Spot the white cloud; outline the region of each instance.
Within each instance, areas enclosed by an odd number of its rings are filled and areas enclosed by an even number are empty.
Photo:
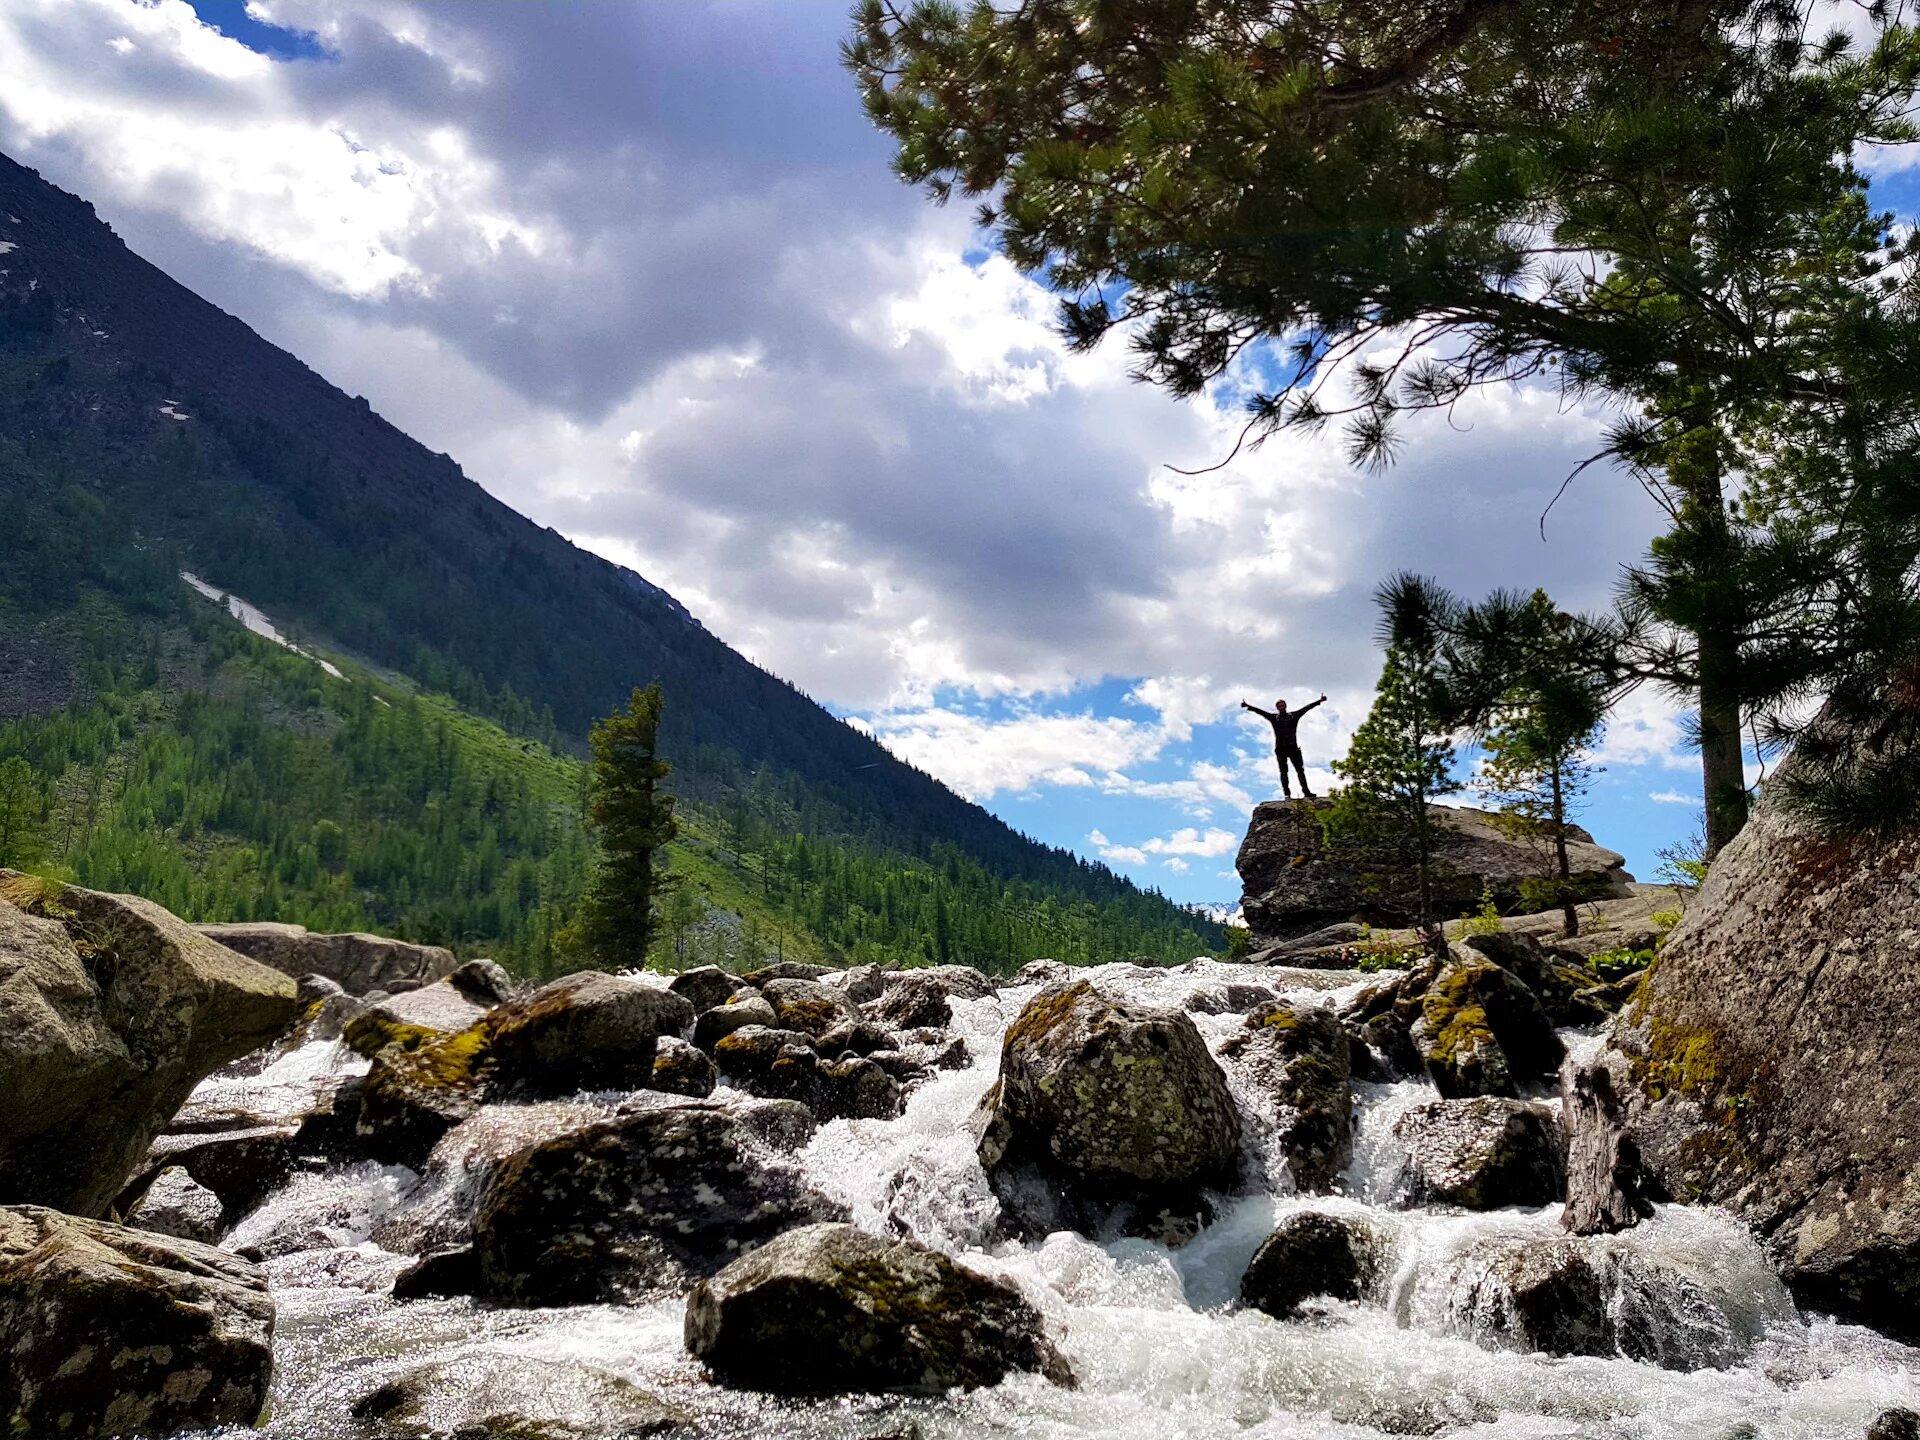
[[[1033,713],[998,719],[946,709],[929,708],[915,711],[883,712],[867,717],[864,727],[899,756],[941,778],[962,794],[978,801],[1003,792],[1021,793],[1041,784],[1090,788],[1128,765],[1156,756],[1165,741],[1157,730],[1123,718]]]
[[[1699,796],[1672,790],[1650,792],[1648,799],[1655,803],[1666,805],[1697,805],[1701,803]]]
[[[1623,698],[1610,713],[1602,740],[1592,759],[1602,766],[1656,765],[1675,770],[1686,770],[1698,767],[1697,752],[1691,752],[1686,732],[1687,711],[1669,697],[1649,687],[1642,687]]]
[[[1112,842],[1099,828],[1090,832],[1086,842],[1103,858],[1115,864],[1142,865],[1152,856],[1164,857],[1163,864],[1181,874],[1189,868],[1186,857],[1216,857],[1237,851],[1242,837],[1233,832],[1211,826],[1203,832],[1194,827],[1182,827],[1165,836],[1156,836],[1136,845],[1123,845]]]

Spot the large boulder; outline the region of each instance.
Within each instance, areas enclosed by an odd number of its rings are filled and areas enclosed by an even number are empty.
[[[1317,1297],[1346,1301],[1359,1301],[1370,1291],[1379,1275],[1384,1244],[1368,1223],[1351,1215],[1302,1211],[1285,1216],[1256,1250],[1241,1281],[1241,1303],[1282,1320],[1296,1316],[1305,1301]]]
[[[1013,1371],[1037,1371],[1068,1385],[1072,1374],[1043,1331],[1039,1313],[1011,1285],[967,1271],[939,1252],[907,1239],[880,1239],[846,1224],[820,1224],[789,1231],[695,1286],[688,1298],[685,1322],[686,1347],[723,1385],[790,1395],[886,1391],[939,1395],[951,1389],[994,1385]]]
[[[1392,925],[1408,923],[1419,909],[1414,894],[1381,889],[1366,865],[1329,856],[1318,819],[1327,801],[1280,801],[1258,804],[1235,863],[1244,885],[1242,908],[1257,945],[1299,937],[1340,922],[1359,920]],[[1550,846],[1510,831],[1484,811],[1435,805],[1430,811],[1436,823],[1437,912],[1453,916],[1476,909],[1486,889],[1504,911],[1519,906],[1523,881],[1550,876],[1554,861]],[[1575,886],[1584,899],[1626,895],[1631,881],[1621,855],[1596,845],[1585,832],[1571,826],[1570,856]]]
[[[296,978],[312,974],[323,975],[354,995],[393,988],[400,983],[427,984],[449,976],[459,964],[451,951],[442,946],[424,945],[362,933],[316,934],[299,925],[270,922],[243,922],[195,926],[204,935],[256,961]]]
[[[487,1019],[492,1038],[489,1048],[495,1085],[529,1095],[562,1095],[588,1090],[645,1088],[652,1077],[657,1041],[661,1036],[683,1036],[694,1022],[693,1006],[682,995],[626,976],[588,971],[561,978],[494,1011]]]
[[[1566,1051],[1539,1001],[1515,976],[1480,956],[1456,960],[1441,969],[1419,1002],[1419,1013],[1407,1031],[1427,1074],[1443,1097],[1456,1098],[1483,1095],[1517,1097],[1519,1083],[1555,1076]]]
[[[1553,1114],[1538,1105],[1491,1097],[1441,1101],[1411,1107],[1396,1120],[1393,1133],[1406,1147],[1406,1161],[1400,1181],[1401,1196],[1409,1205],[1452,1205],[1471,1210],[1555,1204],[1564,1197],[1566,1176],[1563,1142]]]
[[[271,1041],[298,1018],[300,1009],[294,980],[210,941],[160,907],[137,897],[106,894],[0,871],[0,1203],[41,1203],[76,1215],[100,1216],[125,1183],[155,1137],[204,1076]]]
[[[370,1427],[377,1440],[598,1440],[611,1435],[630,1440],[685,1431],[692,1418],[614,1373],[585,1365],[500,1352],[485,1352],[411,1368],[373,1388],[350,1406],[351,1419]]]
[[[465,1031],[485,1016],[489,1007],[447,979],[383,998],[363,1007],[342,1025],[342,1037],[351,1049],[370,1057],[389,1044],[399,1043],[411,1048],[431,1037],[450,1035]]]
[[[1553,1024],[1560,1026],[1592,1025],[1607,1020],[1619,1007],[1620,998],[1616,988],[1586,966],[1582,957],[1558,947],[1550,948],[1534,935],[1521,931],[1505,931],[1466,937],[1465,946],[1482,955],[1512,975],[1534,995]]]
[[[1219,1054],[1240,1070],[1242,1092],[1263,1110],[1298,1191],[1327,1192],[1352,1158],[1354,1101],[1349,1040],[1333,1010],[1275,1000],[1253,1010],[1244,1019],[1242,1029],[1222,1044]]]
[[[539,1142],[513,1154],[489,1174],[472,1227],[482,1291],[497,1300],[526,1305],[637,1301],[683,1290],[692,1279],[711,1274],[730,1259],[797,1225],[844,1218],[844,1210],[807,1184],[793,1165],[774,1152],[745,1118],[709,1101],[652,1105]]]
[[[26,1440],[57,1436],[118,1437],[258,1424],[266,1407],[272,1368],[273,1305],[265,1274],[255,1265],[211,1246],[29,1206],[0,1208],[0,1433]]]
[[[1721,856],[1615,1028],[1570,1110],[1576,1165],[1568,1217],[1585,1230],[1621,1224],[1644,1193],[1725,1205],[1756,1229],[1801,1306],[1873,1326],[1909,1340],[1920,1340],[1920,1096],[1909,1067],[1920,1029],[1920,967],[1914,964],[1915,935],[1920,934],[1920,834],[1846,840],[1824,838],[1768,794]],[[1619,1154],[1646,1174],[1625,1184],[1603,1162]],[[1602,1069],[1607,1095],[1592,1093]]]
[[[842,1023],[860,1019],[860,1009],[844,990],[815,980],[796,978],[771,979],[759,988],[774,1010],[779,1028],[801,1031],[812,1036],[820,1036]]]
[[[1192,1216],[1202,1205],[1201,1191],[1231,1182],[1241,1138],[1241,1119],[1221,1070],[1189,1016],[1103,993],[1085,979],[1053,983],[1029,1000],[1004,1034],[999,1081],[987,1098],[979,1155],[1011,1225],[1025,1231],[1077,1228],[1104,1229],[1111,1221],[1133,1230],[1155,1230],[1162,1217]]]

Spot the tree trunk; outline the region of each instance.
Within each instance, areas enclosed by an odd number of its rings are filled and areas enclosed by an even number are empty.
[[[1737,662],[1737,641],[1730,636],[1701,632],[1697,638],[1700,656],[1699,729],[1705,813],[1706,859],[1711,860],[1743,827],[1747,814],[1740,708],[1731,683]]]
[[[1570,937],[1579,934],[1578,913],[1572,897],[1570,860],[1566,842],[1566,812],[1562,776],[1563,759],[1556,755],[1551,768],[1552,810],[1557,868],[1563,918],[1563,935]]]

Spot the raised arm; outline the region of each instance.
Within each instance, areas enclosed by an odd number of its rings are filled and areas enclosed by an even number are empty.
[[[1324,694],[1316,700],[1303,705],[1298,711],[1293,712],[1296,716],[1303,715],[1326,701],[1328,697]]]
[[[1271,722],[1277,718],[1273,712],[1269,712],[1242,700],[1240,703],[1242,708],[1250,711],[1267,719]]]

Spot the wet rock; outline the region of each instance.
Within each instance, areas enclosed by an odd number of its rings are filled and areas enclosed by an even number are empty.
[[[1295,1316],[1305,1301],[1317,1297],[1346,1301],[1361,1300],[1374,1284],[1380,1270],[1381,1243],[1371,1227],[1356,1217],[1303,1210],[1284,1217],[1254,1254],[1242,1279],[1241,1302],[1282,1320]]]
[[[690,1279],[711,1274],[734,1256],[800,1224],[845,1218],[842,1208],[811,1188],[790,1163],[771,1153],[742,1119],[721,1106],[693,1101],[623,1114],[515,1152],[489,1178],[480,1199],[472,1236],[485,1294],[521,1306],[636,1301],[682,1290]]]
[[[1190,1012],[1213,1015],[1228,1014],[1246,1014],[1280,998],[1268,987],[1235,982],[1197,989],[1188,996],[1182,1007]]]
[[[9,1435],[115,1437],[257,1424],[266,1408],[272,1367],[274,1308],[265,1275],[257,1266],[210,1246],[29,1206],[0,1208],[0,1403],[0,1430]]]
[[[197,925],[198,932],[237,952],[290,976],[318,974],[328,977],[350,993],[362,995],[381,988],[396,994],[395,986],[406,983],[429,984],[448,976],[458,964],[450,949],[365,934],[316,934],[299,925],[265,922]]]
[[[486,1015],[489,1006],[479,1003],[445,979],[432,984],[390,995],[366,1007],[343,1027],[343,1038],[354,1051],[369,1057],[392,1043],[414,1048],[431,1036],[456,1034],[472,1027]]]
[[[1587,1251],[1573,1242],[1527,1240],[1496,1243],[1480,1260],[1479,1272],[1471,1275],[1458,1308],[1467,1319],[1475,1338],[1513,1349],[1562,1356],[1582,1355],[1611,1356],[1619,1352],[1617,1329],[1608,1312],[1608,1290],[1604,1267],[1594,1265]]]
[[[1443,1100],[1411,1108],[1395,1122],[1394,1132],[1409,1152],[1399,1185],[1409,1205],[1452,1205],[1473,1210],[1558,1203],[1567,1191],[1562,1137],[1551,1113],[1538,1106],[1491,1096],[1462,1100]]]
[[[364,1395],[351,1406],[351,1418],[371,1428],[373,1440],[598,1440],[611,1436],[634,1440],[680,1431],[691,1424],[690,1416],[611,1372],[571,1362],[536,1359],[504,1352],[484,1352],[409,1370]]]
[[[489,1007],[504,1003],[513,997],[518,988],[509,972],[491,959],[477,958],[460,965],[447,976],[447,980],[456,990],[478,1004]]]
[[[823,1035],[839,1024],[859,1020],[861,1016],[859,1007],[842,991],[814,980],[791,978],[772,979],[761,987],[762,994],[774,1009],[777,1025],[781,1028],[800,1031],[815,1037]]]
[[[854,1002],[861,1005],[880,998],[885,992],[888,974],[875,964],[865,964],[824,977],[824,982],[839,988]]]
[[[1511,974],[1531,991],[1555,1026],[1591,1025],[1607,1019],[1619,1008],[1618,992],[1585,966],[1578,957],[1548,948],[1532,934],[1505,931],[1493,934],[1468,936],[1464,944]]]
[[[1517,1096],[1519,1083],[1555,1074],[1566,1050],[1537,999],[1518,979],[1491,962],[1477,957],[1455,960],[1441,970],[1420,1002],[1420,1011],[1407,1033],[1426,1071],[1444,1098],[1462,1098],[1480,1095]]]
[[[1881,1412],[1867,1428],[1864,1440],[1920,1440],[1920,1413],[1904,1407],[1896,1407]]]
[[[952,1015],[949,990],[920,972],[908,972],[889,985],[882,997],[863,1006],[867,1015],[880,1025],[897,1029],[944,1027],[951,1023]]]
[[[1220,1054],[1241,1072],[1244,1088],[1263,1108],[1299,1191],[1309,1193],[1326,1191],[1351,1160],[1353,1121],[1350,1048],[1340,1021],[1330,1009],[1275,1001],[1249,1013],[1241,1030],[1222,1044]]]
[[[290,1119],[211,1132],[169,1133],[156,1138],[142,1168],[116,1202],[116,1208],[124,1214],[166,1168],[179,1168],[218,1199],[228,1224],[258,1206],[289,1175],[298,1154],[301,1120]]]
[[[1037,959],[1027,962],[1014,976],[1010,984],[1017,987],[1033,985],[1048,985],[1071,977],[1072,967],[1052,959]]]
[[[725,1003],[734,996],[740,984],[730,973],[713,966],[702,966],[685,971],[673,977],[667,988],[687,1000],[696,1015]]]
[[[1004,1035],[999,1082],[986,1098],[979,1155],[1011,1225],[1033,1233],[1059,1228],[1158,1227],[1169,1211],[1199,1212],[1202,1190],[1229,1182],[1239,1148],[1241,1121],[1222,1072],[1188,1016],[1102,993],[1084,978],[1048,986],[1027,1003]]]
[[[703,1098],[711,1094],[717,1082],[717,1067],[711,1058],[690,1043],[673,1036],[663,1036],[657,1042],[650,1085],[653,1090],[695,1098]]]
[[[770,1099],[794,1100],[807,1105],[813,1098],[819,1063],[812,1036],[799,1031],[748,1025],[723,1036],[713,1046],[712,1055],[722,1079],[749,1094]]]
[[[346,995],[344,988],[327,976],[316,974],[309,974],[296,978],[296,997],[303,1006],[317,1005],[333,997]]]
[[[482,1284],[477,1259],[471,1245],[434,1251],[422,1256],[395,1277],[390,1294],[396,1299],[444,1298],[478,1294]]]
[[[222,948],[160,907],[137,897],[116,896],[0,871],[0,1202],[40,1203],[80,1215],[100,1215],[124,1185],[153,1140],[203,1077],[274,1040],[302,1013],[293,979]]]
[[[688,1349],[723,1386],[787,1394],[824,1394],[890,1391],[935,1395],[954,1389],[994,1385],[1013,1371],[1037,1371],[1062,1384],[1073,1383],[1065,1361],[1044,1335],[1039,1314],[1012,1286],[965,1270],[944,1255],[909,1240],[881,1240],[849,1225],[822,1224],[789,1231],[694,1287],[686,1303],[685,1338]]]
[[[186,1170],[178,1166],[168,1166],[157,1173],[141,1198],[127,1213],[128,1226],[176,1238],[211,1244],[217,1240],[220,1232],[223,1207],[219,1196],[195,1181]]]
[[[948,964],[920,967],[892,973],[887,979],[887,989],[891,990],[904,985],[910,981],[919,986],[936,988],[951,998],[971,1000],[985,998],[997,993],[997,984],[982,971],[970,966]]]
[[[517,1094],[557,1096],[588,1090],[644,1088],[651,1079],[657,1040],[664,1035],[682,1036],[694,1021],[692,1006],[683,996],[626,976],[589,971],[566,976],[498,1009],[489,1018],[494,1085]]]
[[[777,1028],[777,1017],[771,1004],[757,993],[748,992],[699,1014],[694,1025],[693,1038],[695,1045],[710,1054],[721,1039],[737,1030],[751,1025],[770,1029]]]
[[[870,1020],[841,1022],[817,1040],[817,1049],[822,1056],[836,1057],[846,1054],[869,1056],[880,1051],[897,1050],[899,1037],[885,1027]]]
[[[891,1120],[901,1113],[904,1093],[900,1082],[886,1068],[869,1058],[847,1057],[839,1060],[818,1062],[811,1106],[821,1121],[842,1119]]]
[[[816,981],[832,973],[831,967],[803,962],[780,961],[747,973],[740,977],[743,982],[756,988],[764,988],[767,983],[777,980],[797,980]]]
[[[419,1168],[446,1133],[473,1115],[481,1103],[488,1034],[484,1027],[477,1026],[453,1036],[426,1032],[410,1046],[404,1039],[387,1045],[373,1056],[369,1072],[355,1092],[354,1137],[361,1153],[384,1162]]]

